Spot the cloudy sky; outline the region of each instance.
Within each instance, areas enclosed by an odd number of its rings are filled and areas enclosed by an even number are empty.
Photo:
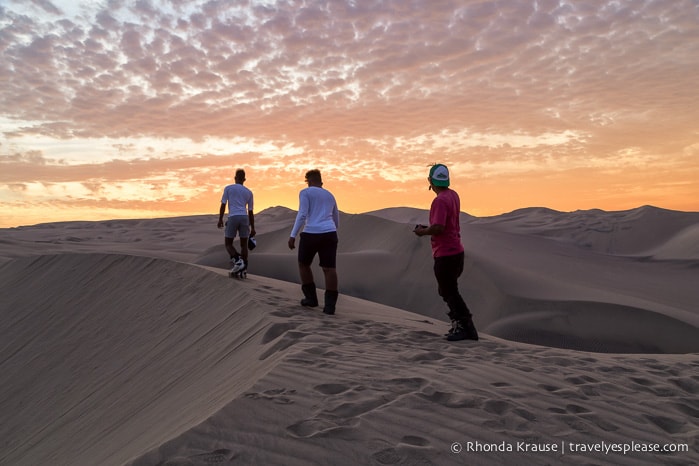
[[[320,168],[342,211],[357,213],[398,205],[428,208],[433,196],[425,184],[429,163],[447,163],[465,211],[478,216],[495,215],[524,207],[543,206],[565,211],[584,209],[624,210],[647,204],[679,210],[699,211],[699,3],[695,0],[284,0],[132,0],[0,0],[0,227],[60,220],[156,217],[217,212],[223,187],[231,182],[235,168],[246,168],[258,211],[275,204],[296,208],[306,169]]]

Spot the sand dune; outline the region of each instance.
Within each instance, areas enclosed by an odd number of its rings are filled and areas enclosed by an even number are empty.
[[[0,465],[16,465],[407,464],[698,464],[699,456],[699,363],[695,250],[696,214],[643,208],[623,213],[590,212],[565,214],[535,209],[484,219],[463,216],[464,241],[469,259],[461,284],[483,336],[480,342],[448,343],[441,338],[447,327],[432,277],[429,245],[410,233],[414,220],[426,212],[411,209],[342,217],[340,263],[341,296],[336,317],[300,307],[294,254],[285,247],[294,212],[278,207],[258,214],[259,247],[251,255],[252,272],[248,281],[230,280],[215,216],[104,222],[73,222],[0,230],[0,413]],[[656,236],[638,237],[634,231],[656,227],[655,218],[663,219]],[[626,448],[650,450],[656,446],[681,451],[613,451]],[[614,227],[594,229],[596,215]],[[263,276],[286,275],[290,283]]]
[[[648,206],[624,212],[584,211],[565,213],[540,208],[524,209],[496,217],[476,218],[463,213],[462,228],[468,263],[460,287],[474,313],[477,326],[488,334],[524,342],[582,350],[642,353],[699,352],[699,338],[677,338],[677,334],[693,336],[699,324],[697,306],[699,291],[695,284],[698,213],[674,212]],[[411,311],[436,319],[445,320],[445,304],[436,296],[429,242],[410,233],[415,222],[427,220],[427,211],[409,208],[395,208],[359,215],[342,214],[338,263],[342,293]],[[171,219],[55,223],[7,230],[0,244],[0,257],[11,258],[25,255],[75,251],[121,253],[171,259],[222,268],[228,267],[215,216],[196,216]],[[298,283],[298,273],[293,253],[285,245],[296,212],[278,206],[257,215],[258,247],[252,255],[251,273]],[[600,329],[624,320],[629,313],[651,317],[636,320],[620,344],[600,334]],[[565,315],[577,315],[575,326],[565,322]],[[322,287],[321,270],[314,269]]]
[[[699,322],[699,291],[691,278],[697,266],[690,250],[683,258],[681,247],[689,241],[684,239],[699,222],[699,215],[643,207],[632,211],[616,213],[593,211],[565,214],[545,209],[526,209],[494,218],[478,219],[464,214],[462,228],[468,266],[461,281],[462,290],[473,310],[477,326],[490,334],[525,342],[583,350],[642,353],[699,351],[699,338],[694,338]],[[342,215],[338,267],[343,293],[444,320],[445,307],[436,294],[429,243],[411,234],[412,226],[421,218],[426,222],[428,212],[415,209],[402,208],[384,210],[366,215]],[[253,256],[253,270],[263,275],[287,281],[298,281],[296,265],[286,246],[288,227],[259,235],[258,246]],[[649,316],[627,326],[623,343],[601,334],[602,330],[628,318],[629,314]],[[219,245],[214,245],[197,259],[197,263],[225,268],[226,260]],[[662,257],[674,256],[672,260],[649,257],[648,248],[655,248]],[[559,319],[575,313],[575,326]],[[653,239],[654,219],[658,219],[657,238]],[[293,216],[287,211],[285,221],[293,223]],[[632,248],[619,246],[623,242],[634,243]],[[317,268],[315,276],[323,276]]]
[[[254,342],[266,325],[266,316],[259,313],[247,291],[232,287],[226,277],[218,277],[204,270],[167,261],[133,256],[89,254],[65,254],[16,260],[0,269],[3,292],[3,385],[2,412],[3,464],[55,464],[52,458],[61,458],[61,464],[118,464],[207,418],[244,390],[273,364],[274,358],[261,358],[264,348]],[[178,413],[155,431],[150,423],[162,421],[169,411]],[[198,404],[189,408],[186,402],[198,398]],[[232,373],[246,373],[245,378],[231,377]]]
[[[580,211],[564,213],[542,208],[521,209],[508,214],[489,218],[475,219],[473,223],[515,233],[542,236],[601,253],[619,255],[643,255],[647,252],[664,244],[677,234],[686,228],[699,223],[699,213],[670,211],[649,206],[626,211],[608,212],[597,210]],[[695,258],[684,255],[683,258]]]

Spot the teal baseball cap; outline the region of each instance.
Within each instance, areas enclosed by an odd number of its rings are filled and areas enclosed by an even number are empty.
[[[429,174],[429,178],[433,185],[440,187],[447,187],[450,185],[449,172],[447,167],[443,164],[436,164],[431,167]]]

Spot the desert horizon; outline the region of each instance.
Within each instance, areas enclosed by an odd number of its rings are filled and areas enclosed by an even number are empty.
[[[562,209],[544,205],[537,205],[522,207],[514,207],[510,210],[482,215],[474,214],[474,210],[462,209],[461,214],[476,218],[484,218],[505,216],[520,212],[524,212],[537,209],[545,210],[563,214],[571,214],[583,212],[593,212],[618,213],[648,208],[686,213],[697,213],[699,209],[684,209],[646,203],[642,203],[633,207],[623,208],[607,209],[600,207],[585,207],[566,209]],[[0,223],[0,229],[7,229],[29,227],[50,223],[89,222],[98,222],[122,220],[162,220],[178,218],[217,215],[212,207],[209,212],[194,212],[183,214],[123,217],[107,217],[95,219],[91,219],[87,217],[68,217],[34,223],[5,225]],[[391,212],[403,210],[429,211],[429,202],[433,199],[429,195],[423,205],[414,206],[394,205],[366,210],[351,211],[340,208],[341,213],[348,215],[377,214],[386,215],[391,218]],[[254,211],[255,215],[261,214],[267,211],[279,208],[295,211],[298,206],[291,204],[273,204]],[[216,200],[213,204],[216,208]]]

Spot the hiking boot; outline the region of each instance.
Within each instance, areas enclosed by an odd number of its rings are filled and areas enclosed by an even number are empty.
[[[308,284],[302,284],[302,291],[305,297],[301,301],[301,305],[307,307],[317,307],[319,303],[318,304],[318,299],[316,291],[316,287],[314,283]]]
[[[447,337],[453,334],[455,330],[458,325],[458,321],[454,320],[452,320],[451,323],[451,327],[448,331],[448,332],[443,335]]]
[[[337,301],[338,297],[338,291],[332,291],[326,290],[324,297],[324,304],[323,313],[330,315],[334,315]]]
[[[470,319],[465,322],[456,322],[456,325],[452,329],[447,335],[446,340],[451,341],[472,340],[476,341],[479,339],[478,334],[472,321]]]

